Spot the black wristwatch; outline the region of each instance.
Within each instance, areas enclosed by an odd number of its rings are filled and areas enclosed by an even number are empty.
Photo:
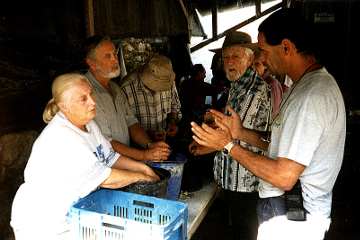
[[[234,138],[233,140],[231,140],[227,145],[226,144],[222,150],[222,153],[226,155],[230,155],[229,154],[233,146],[235,145],[236,141]]]
[[[151,141],[149,141],[146,145],[146,149],[149,149],[149,145],[153,142]]]

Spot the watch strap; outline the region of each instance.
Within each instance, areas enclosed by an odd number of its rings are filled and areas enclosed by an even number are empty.
[[[227,155],[229,154],[234,145],[235,145],[236,141],[235,139],[232,139],[227,145],[226,144],[222,150],[223,153]]]

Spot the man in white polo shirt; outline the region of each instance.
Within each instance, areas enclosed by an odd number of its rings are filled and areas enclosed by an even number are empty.
[[[341,167],[343,158],[346,130],[346,119],[344,103],[340,90],[335,80],[317,60],[310,26],[295,9],[281,9],[270,16],[259,25],[258,46],[262,53],[262,57],[271,73],[276,75],[287,74],[292,80],[294,84],[286,93],[278,113],[272,123],[272,132],[265,137],[257,132],[244,128],[237,114],[228,105],[228,109],[232,114],[231,118],[213,110],[218,127],[216,131],[203,123],[202,127],[192,123],[195,140],[200,144],[220,150],[225,148],[229,155],[261,179],[259,190],[260,200],[258,206],[258,217],[260,225],[258,231],[258,239],[302,239],[323,239],[330,226],[330,217],[332,202],[332,190]],[[299,197],[303,197],[303,210],[306,216],[302,221],[293,221],[285,207],[286,192],[292,189],[299,180],[301,188]],[[238,139],[268,151],[268,156],[262,156],[251,152],[236,144],[231,144],[234,139]]]

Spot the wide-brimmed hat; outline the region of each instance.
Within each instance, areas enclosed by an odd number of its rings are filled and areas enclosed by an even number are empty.
[[[234,31],[227,35],[226,36],[222,46],[222,48],[215,49],[211,49],[209,50],[218,54],[221,54],[222,50],[223,50],[228,47],[239,45],[239,46],[248,48],[254,51],[255,51],[258,49],[258,45],[256,41],[256,43],[252,43],[252,39],[250,35],[244,32]]]
[[[139,75],[140,79],[145,86],[154,91],[165,91],[170,90],[173,84],[175,78],[175,74],[172,69],[172,65],[170,59],[165,56],[157,54],[154,54],[146,65],[140,70]]]

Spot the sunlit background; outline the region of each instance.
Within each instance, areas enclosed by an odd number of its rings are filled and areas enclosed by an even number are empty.
[[[218,34],[223,32],[228,29],[254,16],[255,14],[255,6],[251,6],[236,10],[220,13],[218,13]],[[210,83],[213,75],[210,68],[212,60],[214,53],[208,50],[211,49],[220,48],[225,38],[221,38],[221,39],[206,46],[201,49],[196,51],[191,54],[193,64],[202,63],[206,71],[206,76],[205,81]],[[252,42],[257,42],[257,31],[259,24],[268,16],[264,16],[264,17],[241,28],[237,31],[242,31],[248,33],[252,38]],[[202,16],[198,13],[202,25],[205,33],[207,34],[208,38],[212,38],[212,15]],[[261,12],[281,2],[281,0],[271,2],[262,4],[261,7]],[[204,39],[201,37],[192,37],[191,42],[191,47],[197,44]]]

